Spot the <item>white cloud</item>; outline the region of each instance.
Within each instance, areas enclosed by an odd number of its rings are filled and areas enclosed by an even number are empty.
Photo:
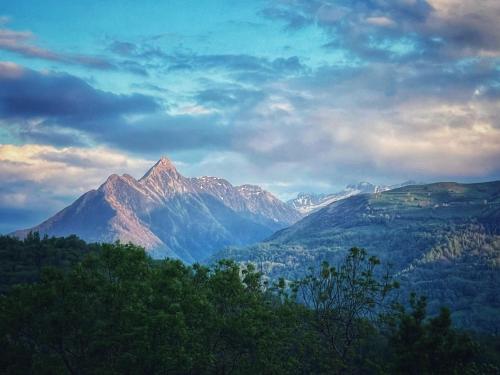
[[[13,78],[17,78],[23,75],[24,71],[24,69],[19,65],[12,62],[6,61],[0,61],[0,78],[7,78],[11,79]]]
[[[391,27],[396,25],[396,23],[391,18],[383,16],[379,16],[375,17],[376,16],[372,17],[368,17],[366,18],[366,22],[372,25],[384,27]]]
[[[137,158],[131,158],[124,154],[113,150],[102,148],[96,148],[92,149],[71,147],[59,148],[52,146],[29,144],[20,146],[5,144],[0,146],[0,179],[4,185],[13,184],[21,191],[10,192],[16,198],[8,201],[4,195],[2,202],[6,205],[16,205],[20,202],[24,204],[35,199],[43,199],[39,204],[44,204],[43,198],[52,203],[66,204],[68,199],[75,198],[89,190],[97,188],[112,173],[128,173],[139,177],[152,165],[153,161]],[[20,199],[23,194],[29,197]]]

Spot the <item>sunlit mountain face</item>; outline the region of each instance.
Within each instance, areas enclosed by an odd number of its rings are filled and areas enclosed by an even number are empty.
[[[200,2],[192,0],[161,2],[27,0],[2,2],[0,14],[0,234],[31,227],[58,212],[86,192],[101,185],[110,174],[128,174],[136,180],[164,154],[170,157],[184,177],[217,176],[237,185],[258,185],[287,202],[299,193],[330,194],[363,180],[384,187],[410,180],[426,182],[445,181],[470,182],[490,181],[500,178],[499,68],[500,44],[499,2],[459,0],[372,1],[314,0],[274,1],[268,0]]]
[[[263,240],[277,230],[282,229],[301,219],[300,213],[258,186],[250,185],[234,186],[224,179],[213,177],[187,178],[180,174],[169,159],[163,157],[138,181],[128,174],[121,175],[113,174],[97,189],[88,191],[70,205],[35,227],[13,233],[17,237],[24,238],[31,232],[52,236],[65,236],[74,235],[91,242],[130,242],[144,247],[153,258],[177,258],[188,263],[203,261],[219,249],[229,245],[243,245]]]

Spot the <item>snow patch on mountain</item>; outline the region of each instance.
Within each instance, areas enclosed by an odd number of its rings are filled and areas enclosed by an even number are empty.
[[[370,194],[377,193],[411,185],[417,185],[421,184],[414,181],[407,181],[400,184],[390,185],[375,185],[369,182],[360,182],[356,184],[349,184],[341,191],[334,193],[325,194],[307,193],[299,193],[296,198],[288,201],[287,204],[298,211],[303,215],[307,215],[313,212],[315,212],[328,205],[337,201],[359,194]]]

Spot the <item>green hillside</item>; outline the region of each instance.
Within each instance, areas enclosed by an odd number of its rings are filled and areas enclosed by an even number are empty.
[[[291,280],[303,274],[309,266],[319,264],[323,259],[334,263],[352,246],[363,247],[387,264],[391,264],[391,271],[402,281],[403,293],[412,290],[429,296],[430,310],[436,312],[441,305],[450,305],[457,325],[485,331],[500,330],[500,188],[500,181],[474,184],[440,183],[425,185],[411,186],[376,194],[355,196],[332,204],[309,216],[292,226],[276,233],[267,242],[244,248],[228,248],[218,254],[218,258],[232,258],[242,262],[251,261],[271,278],[283,276]]]

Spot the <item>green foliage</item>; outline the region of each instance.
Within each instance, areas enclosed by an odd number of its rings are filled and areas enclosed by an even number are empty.
[[[428,311],[434,315],[439,314],[441,305],[449,306],[455,326],[486,333],[500,330],[500,294],[497,289],[500,283],[500,181],[486,183],[472,184],[441,183],[428,185],[410,186],[381,193],[360,195],[338,201],[319,211],[311,214],[292,226],[277,232],[266,242],[241,248],[228,248],[213,256],[214,259],[229,258],[242,262],[252,262],[268,277],[275,280],[281,277],[291,280],[303,277],[308,266],[317,266],[325,259],[334,264],[345,256],[345,250],[354,244],[364,248],[371,254],[376,256],[385,264],[391,264],[394,272],[398,273],[403,293],[408,294],[413,291],[428,297]]]
[[[353,249],[337,266],[323,265],[318,271],[292,284],[283,279],[270,286],[252,265],[243,267],[232,261],[223,260],[210,267],[199,265],[188,266],[177,260],[152,261],[139,246],[117,244],[83,245],[79,262],[60,262],[43,255],[38,269],[36,256],[24,261],[24,269],[38,270],[21,285],[9,285],[0,300],[0,374],[333,374],[400,373],[407,361],[427,360],[419,369],[426,371],[456,369],[456,364],[484,370],[496,357],[495,351],[480,359],[470,338],[452,330],[447,312],[432,319],[425,318],[425,307],[417,304],[413,312],[407,313],[404,309],[388,310],[387,299],[395,285],[388,275],[378,273],[379,261],[361,249]],[[12,242],[2,239],[25,254],[36,254],[33,244],[45,249],[51,244],[68,242],[68,260],[79,242],[75,239],[40,239],[35,236],[26,241]],[[390,330],[380,323],[381,313],[391,321]],[[25,275],[13,275],[16,281]],[[65,252],[61,245],[57,251]],[[416,328],[417,336],[411,336]]]
[[[304,303],[311,308],[313,313],[312,322],[323,342],[324,347],[328,349],[329,358],[336,364],[336,368],[342,369],[353,365],[355,361],[359,361],[357,350],[362,338],[370,334],[371,325],[387,308],[385,301],[389,293],[398,286],[387,273],[380,277],[375,276],[375,270],[380,264],[378,258],[368,255],[364,249],[351,248],[344,261],[337,267],[331,266],[325,261],[317,272],[312,272],[303,279],[295,283],[295,287]]]
[[[23,240],[8,236],[0,236],[0,294],[9,290],[13,285],[25,283],[32,283],[40,279],[42,269],[49,267],[55,267],[61,269],[67,269],[79,262],[83,257],[94,249],[96,245],[91,245],[87,244],[76,236],[71,236],[63,238],[47,237],[40,238],[39,233],[29,233],[27,237]]]
[[[446,308],[442,308],[438,316],[427,320],[427,302],[425,297],[418,298],[413,293],[410,298],[411,309],[408,313],[403,306],[399,306],[393,317],[390,338],[390,346],[393,356],[393,371],[397,373],[414,374],[456,374],[477,373],[477,365],[474,361],[478,353],[479,348],[468,335],[458,332],[451,327],[450,311]]]

